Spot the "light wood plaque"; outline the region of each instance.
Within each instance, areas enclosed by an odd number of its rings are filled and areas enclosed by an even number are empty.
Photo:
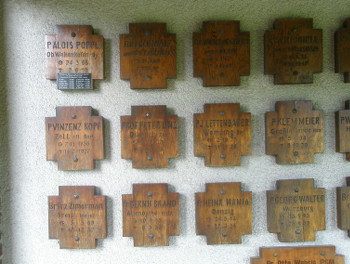
[[[348,161],[350,161],[350,101],[346,101],[345,106],[345,110],[341,110],[336,112],[335,114],[335,118],[336,144],[336,151],[341,153],[345,153],[346,159]]]

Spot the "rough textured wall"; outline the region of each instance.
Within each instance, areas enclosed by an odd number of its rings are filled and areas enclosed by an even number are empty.
[[[336,245],[338,254],[346,255],[346,262],[350,261],[350,241],[345,232],[336,228],[336,215],[335,187],[345,185],[345,176],[349,175],[350,164],[345,161],[344,155],[335,152],[334,123],[334,112],[344,107],[344,101],[349,99],[350,85],[343,83],[343,76],[334,73],[333,34],[350,14],[349,0],[310,1],[252,0],[213,0],[111,1],[107,0],[17,1],[4,0],[4,9],[0,8],[4,22],[0,38],[1,138],[1,186],[5,199],[6,217],[4,239],[4,263],[51,263],[204,263],[249,263],[249,257],[258,256],[260,246],[292,246],[330,244]],[[314,19],[314,27],[323,29],[324,47],[323,72],[314,76],[314,83],[309,85],[273,85],[273,77],[263,75],[263,35],[265,30],[271,29],[274,19],[283,17],[310,17]],[[56,89],[56,82],[44,79],[44,35],[55,33],[55,24],[88,24],[105,37],[105,80],[95,82],[95,90],[86,92],[63,92]],[[80,172],[63,172],[57,170],[57,163],[45,161],[45,140],[44,117],[55,116],[55,106],[90,105],[106,120],[106,159],[98,162],[96,170]],[[249,77],[242,77],[240,87],[202,88],[202,80],[193,77],[192,62],[192,32],[200,31],[203,20],[241,20],[241,30],[251,32],[251,72]],[[129,22],[167,22],[168,31],[177,35],[177,78],[168,81],[168,90],[137,91],[129,89],[129,82],[120,80],[119,51],[119,34],[128,32]],[[264,132],[264,113],[273,110],[276,100],[312,99],[315,109],[323,109],[325,120],[325,154],[316,154],[314,164],[288,166],[276,165],[275,157],[265,155]],[[59,185],[96,185],[99,193],[108,196],[108,238],[99,240],[97,250],[60,250],[57,240],[48,240],[47,195],[57,195]],[[288,244],[278,242],[277,235],[267,232],[266,215],[266,190],[275,189],[276,179],[315,178],[316,187],[326,187],[326,231],[317,232],[316,242]],[[240,102],[243,110],[252,113],[252,155],[243,157],[241,166],[232,168],[204,168],[204,160],[193,156],[192,114],[203,112],[204,103]],[[148,170],[131,169],[131,161],[121,159],[120,146],[120,115],[130,115],[131,105],[166,104],[180,119],[179,142],[179,157],[170,161],[168,169]],[[122,238],[121,194],[132,193],[132,183],[154,183],[159,182],[169,183],[172,191],[180,192],[180,237],[170,237],[170,246],[159,248],[134,248],[132,238]],[[195,234],[194,207],[194,192],[204,192],[206,182],[221,182],[226,181],[242,181],[244,191],[253,191],[253,234],[245,236],[242,245],[206,246],[206,238]]]

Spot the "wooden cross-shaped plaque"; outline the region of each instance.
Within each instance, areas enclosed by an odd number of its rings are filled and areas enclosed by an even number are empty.
[[[131,23],[129,26],[130,34],[120,34],[120,78],[126,80],[130,80],[130,88],[167,88],[167,78],[176,78],[176,35],[167,33],[165,23]]]
[[[205,157],[205,166],[236,166],[240,164],[241,155],[247,155],[251,154],[251,113],[240,112],[240,103],[228,103],[226,104],[205,104],[204,106],[205,114],[194,114],[194,119],[193,123],[194,127],[194,155],[196,156]]]
[[[240,75],[246,76],[250,74],[250,36],[249,32],[240,32],[240,21],[211,21],[209,22],[203,22],[203,32],[199,33],[193,33],[193,65],[194,77],[202,77],[203,81],[203,86],[221,86],[240,85]]]
[[[104,159],[103,128],[103,118],[99,116],[91,116],[92,107],[85,106],[83,107],[56,107],[56,117],[47,117],[45,122],[46,128],[46,150],[47,160],[58,160],[58,170],[92,170],[94,167],[94,159]]]
[[[343,73],[344,75],[344,82],[349,84],[350,80],[350,26],[350,18],[349,18],[345,21],[344,26],[345,27],[341,29],[335,33],[335,72],[338,73]]]
[[[175,158],[178,154],[178,124],[176,115],[167,115],[165,106],[159,105],[161,106],[132,106],[131,111],[131,116],[121,116],[121,154],[123,159],[132,159],[132,164],[133,168],[166,168],[168,165],[168,158]]]
[[[240,182],[233,183],[206,183],[206,193],[195,193],[196,213],[196,235],[205,235],[207,238],[207,244],[211,245],[216,244],[237,244],[242,243],[242,234],[252,234],[252,192],[241,192],[241,184]]]
[[[346,160],[350,162],[350,101],[346,101],[345,106],[346,110],[342,110],[338,111],[335,113],[336,135],[336,151],[342,153],[346,153]]]
[[[344,264],[345,260],[344,256],[340,255],[336,255],[335,246],[316,246],[312,247],[287,247],[265,248],[260,248],[260,258],[251,258],[251,264],[305,264]]]
[[[266,154],[271,155],[276,155],[276,162],[279,164],[288,164],[313,163],[314,158],[313,157],[314,153],[322,153],[324,148],[324,139],[323,115],[322,111],[312,110],[312,101],[278,101],[275,105],[275,112],[268,112],[265,116],[265,120]]]
[[[322,30],[318,29],[313,29],[313,23],[312,19],[298,18],[289,18],[287,19],[276,19],[274,25],[274,30],[266,31],[265,36],[265,74],[274,74],[274,84],[288,84],[313,83],[313,73],[317,73],[322,71]]]
[[[134,237],[134,246],[140,247],[143,246],[168,246],[168,236],[179,236],[179,193],[168,193],[168,184],[133,184],[133,194],[128,194],[122,195],[123,217],[123,237]]]
[[[101,239],[106,237],[106,201],[105,196],[94,196],[94,186],[59,186],[59,196],[49,196],[48,200],[49,210],[49,239],[59,239],[60,243],[60,248],[65,249],[91,249],[96,248],[96,239]]]
[[[103,36],[99,35],[92,35],[92,27],[85,25],[57,25],[56,27],[57,35],[46,35],[45,39],[46,51],[46,79],[58,79],[57,85],[58,89],[93,89],[92,79],[103,79]]]
[[[277,191],[267,191],[267,220],[269,232],[278,234],[279,241],[284,242],[315,241],[315,231],[321,230],[325,230],[325,189],[318,188],[314,188],[314,179],[298,179],[296,180],[280,180],[276,182]]]
[[[337,190],[337,209],[338,227],[339,229],[346,230],[348,231],[348,235],[350,238],[350,177],[346,178],[347,187],[338,187]]]

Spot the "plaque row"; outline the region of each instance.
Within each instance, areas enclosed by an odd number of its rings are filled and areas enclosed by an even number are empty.
[[[325,230],[325,188],[314,188],[314,179],[297,179],[295,180],[278,180],[276,184],[277,190],[271,190],[266,192],[268,232],[277,234],[280,242],[290,242],[315,241],[315,231]],[[61,248],[96,248],[96,239],[105,239],[107,235],[106,212],[106,196],[94,195],[94,186],[59,186],[59,196],[49,196],[48,202],[49,220],[49,239],[59,239]],[[168,184],[133,184],[133,193],[122,195],[123,237],[133,237],[134,246],[169,246],[168,236],[179,236],[179,193],[168,193]],[[242,235],[252,234],[252,192],[241,191],[241,182],[226,182],[222,183],[207,183],[205,192],[195,194],[195,206],[196,234],[206,236],[208,245],[221,244],[237,244],[242,243]],[[337,207],[338,229],[347,230],[350,238],[350,177],[347,177],[347,187],[337,187]]]
[[[322,71],[323,50],[321,29],[313,29],[312,18],[287,18],[275,20],[273,30],[266,31],[264,36],[265,52],[265,74],[274,75],[274,84],[300,84],[313,82],[313,73],[318,73]],[[235,86],[240,84],[240,76],[246,76],[250,74],[250,32],[240,32],[240,21],[208,21],[203,23],[203,28],[202,32],[193,33],[193,76],[203,78],[203,86]],[[126,80],[130,80],[130,88],[167,88],[167,78],[176,78],[176,35],[167,32],[165,23],[130,23],[129,28],[129,34],[120,34],[120,78]],[[45,39],[46,53],[46,79],[57,79],[57,89],[92,89],[92,79],[104,79],[103,68],[104,51],[103,46],[103,35],[93,35],[92,27],[83,25],[58,25],[56,29],[57,35],[46,35]],[[335,72],[344,74],[344,79],[346,83],[350,82],[349,72],[350,68],[350,19],[347,19],[343,28],[335,33]]]
[[[324,149],[324,135],[323,112],[319,110],[313,110],[311,101],[278,101],[275,106],[275,111],[265,113],[265,134],[266,154],[275,155],[277,164],[300,164],[313,162],[314,153],[322,153]],[[58,170],[92,170],[94,166],[94,160],[104,159],[104,147],[103,118],[99,116],[92,116],[92,107],[56,107],[56,117],[46,117],[46,152],[47,160],[58,160]],[[238,166],[241,162],[241,155],[251,155],[251,114],[247,112],[240,112],[240,103],[226,103],[222,104],[204,104],[204,113],[193,114],[194,155],[198,157],[204,157],[206,166],[214,167],[223,166]],[[156,106],[131,106],[131,116],[121,116],[121,155],[123,159],[131,159],[133,168],[167,168],[168,158],[176,158],[178,154],[178,116],[168,114],[165,105]],[[346,102],[346,110],[341,110],[335,113],[336,133],[336,152],[346,153],[346,159],[350,161],[350,118],[349,101]]]

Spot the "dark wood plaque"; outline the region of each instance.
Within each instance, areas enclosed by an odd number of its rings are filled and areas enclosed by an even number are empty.
[[[211,21],[209,22],[203,22],[203,31],[199,33],[193,33],[193,65],[194,77],[201,77],[203,80],[203,86],[223,86],[240,85],[240,75],[246,76],[250,74],[250,32],[240,32],[240,21]]]
[[[47,117],[45,122],[46,128],[46,146],[47,160],[58,160],[58,170],[92,170],[94,167],[94,159],[104,159],[103,128],[103,118],[99,116],[91,116],[92,107],[84,106],[82,107],[56,107],[56,117]]]
[[[57,35],[45,35],[46,55],[46,79],[58,79],[57,86],[60,89],[92,89],[92,79],[104,79],[103,72],[103,36],[99,35],[93,35],[92,27],[87,25],[57,25],[56,27]]]
[[[287,19],[277,19],[274,23],[274,30],[266,31],[265,34],[265,74],[274,74],[274,84],[290,84],[313,83],[313,73],[318,73],[322,71],[322,29],[313,29],[313,21],[309,18],[289,18]]]
[[[267,191],[267,220],[269,232],[278,234],[279,241],[284,242],[315,241],[315,231],[325,230],[325,189],[318,188],[314,188],[314,179],[298,179],[296,180],[280,180],[276,182],[277,191]]]
[[[168,246],[168,236],[179,236],[179,193],[168,193],[168,184],[133,184],[133,194],[128,194],[122,195],[123,217],[123,237],[134,237],[134,246],[140,247],[143,246]]]
[[[344,82],[349,84],[350,80],[350,26],[350,18],[349,18],[345,21],[344,26],[345,27],[341,29],[335,33],[335,72],[338,73],[343,73],[344,75]]]
[[[311,247],[287,247],[265,248],[260,248],[260,258],[251,258],[251,264],[309,264],[344,264],[345,260],[344,256],[340,255],[336,255],[335,246],[315,246]]]
[[[129,26],[130,34],[120,34],[120,78],[126,80],[130,80],[130,88],[167,88],[167,78],[176,78],[176,35],[167,33],[165,23],[131,23]]]
[[[204,106],[205,114],[194,114],[194,119],[193,123],[194,127],[194,156],[205,157],[205,165],[214,167],[217,166],[236,166],[240,164],[241,155],[251,155],[251,113],[240,112],[240,103],[228,103],[226,104],[205,104]]]
[[[314,158],[313,157],[314,153],[322,153],[324,149],[324,137],[323,112],[319,110],[312,110],[312,101],[278,101],[275,105],[275,112],[267,112],[265,115],[265,119],[266,155],[276,155],[276,162],[279,164],[288,164],[313,163]]]
[[[337,209],[338,227],[339,229],[346,230],[348,231],[348,235],[350,238],[350,177],[346,178],[347,187],[338,187],[337,190]]]
[[[195,193],[196,211],[196,235],[206,235],[208,245],[219,244],[237,244],[242,243],[242,234],[252,234],[252,192],[241,192],[241,184],[239,181],[234,183],[206,183],[206,193]]]
[[[350,101],[346,101],[345,106],[345,110],[341,110],[336,112],[335,114],[336,136],[336,151],[342,153],[346,153],[346,160],[350,162]]]
[[[132,106],[131,111],[131,116],[121,116],[121,154],[123,159],[132,159],[132,164],[133,168],[166,168],[168,165],[168,158],[175,158],[178,154],[178,124],[176,115],[168,115],[166,112],[166,106],[161,105],[157,106]]]
[[[106,222],[106,201],[105,196],[94,196],[94,186],[59,186],[59,196],[49,196],[48,200],[49,210],[49,239],[59,239],[61,249],[91,249],[96,248],[96,239],[106,238],[107,231]]]

